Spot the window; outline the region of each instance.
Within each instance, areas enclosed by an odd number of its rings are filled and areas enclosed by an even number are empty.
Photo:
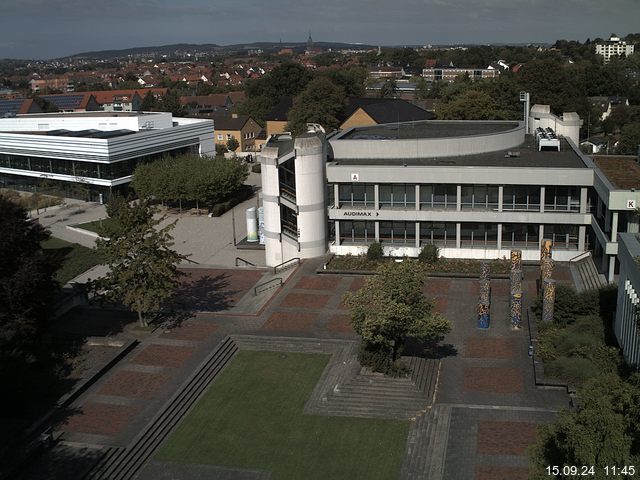
[[[370,184],[361,184],[339,184],[339,202],[341,207],[344,206],[350,207],[359,206],[374,207],[375,203],[374,185]]]
[[[461,247],[480,248],[496,248],[497,244],[497,224],[489,223],[461,223]]]
[[[415,227],[415,222],[380,222],[379,227],[380,242],[396,244],[408,244],[415,245],[415,236],[416,232]]]
[[[579,212],[580,208],[580,192],[578,187],[552,186],[545,187],[545,211],[566,211]]]
[[[367,221],[340,221],[339,225],[340,229],[340,243],[370,243],[375,241],[375,222]]]
[[[281,219],[282,233],[296,240],[298,239],[297,215],[294,211],[283,205],[281,205]]]
[[[420,185],[420,209],[457,209],[457,186],[449,184],[440,184],[438,185]]]
[[[380,208],[415,208],[415,185],[411,184],[381,184],[379,187],[379,198]]]
[[[217,139],[219,140],[223,140],[223,134],[219,134],[221,133],[217,134]]]
[[[476,185],[463,185],[461,188],[462,199],[461,197],[461,209],[472,209],[497,210],[498,206],[498,186]]]
[[[540,187],[536,186],[512,186],[504,186],[503,193],[503,210],[528,211],[540,211]]]
[[[561,250],[578,250],[578,226],[574,225],[544,225],[544,237],[552,240],[553,248]]]
[[[231,140],[232,136],[231,134],[227,134],[226,136],[227,140]]]
[[[539,226],[532,224],[503,224],[502,229],[502,247],[507,248],[516,247],[533,248],[537,249],[539,244]]]
[[[456,247],[456,223],[443,223],[421,222],[420,225],[420,237],[421,245],[432,244],[442,246]]]

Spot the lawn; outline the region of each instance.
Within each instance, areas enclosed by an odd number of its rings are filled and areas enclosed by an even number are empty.
[[[100,234],[101,229],[113,226],[114,220],[110,218],[107,218],[94,221],[81,224],[74,225],[74,227],[90,231],[95,233]]]
[[[98,264],[94,250],[77,244],[68,242],[53,237],[41,243],[42,247],[47,255],[53,256],[61,261],[61,266],[56,273],[56,279],[63,285],[77,276]]]
[[[409,426],[408,421],[399,421],[308,415],[303,414],[303,408],[329,359],[329,355],[241,351],[163,446],[157,456],[159,460],[257,469],[270,471],[272,480],[303,479],[307,480],[346,479],[388,480],[398,477],[404,453]]]

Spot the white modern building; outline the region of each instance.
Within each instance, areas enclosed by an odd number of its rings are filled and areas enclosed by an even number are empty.
[[[604,57],[604,63],[608,63],[613,56],[619,56],[623,55],[628,56],[634,53],[634,44],[628,44],[620,39],[616,34],[612,34],[609,40],[596,44],[596,54]]]
[[[616,314],[614,325],[614,332],[628,364],[640,368],[640,330],[639,326],[640,310],[640,270],[637,259],[640,258],[640,242],[637,234],[625,233],[620,235],[620,250],[619,254],[620,268]]]
[[[364,253],[373,241],[381,242],[387,256],[416,256],[425,244],[437,244],[444,257],[487,259],[508,257],[511,249],[521,249],[525,260],[538,260],[541,239],[552,239],[555,260],[569,260],[586,251],[592,251],[599,268],[612,280],[616,270],[617,232],[637,229],[636,202],[640,205],[640,193],[610,181],[600,168],[577,148],[580,119],[572,112],[557,118],[546,106],[533,105],[527,123],[514,121],[423,121],[352,128],[326,136],[321,132],[313,131],[294,139],[289,135],[272,136],[259,156],[262,166],[267,264],[272,266],[296,257],[304,258],[321,256],[328,251],[339,255]],[[637,180],[640,192],[640,173]]]
[[[100,197],[106,201],[115,190],[126,190],[135,168],[139,163],[148,162],[167,155],[173,156],[188,152],[215,155],[214,128],[211,120],[172,117],[171,113],[142,112],[134,113],[86,112],[82,113],[66,113],[21,115],[0,119],[0,186],[22,190],[37,191],[46,186],[47,191],[53,190],[65,195],[96,200]]]

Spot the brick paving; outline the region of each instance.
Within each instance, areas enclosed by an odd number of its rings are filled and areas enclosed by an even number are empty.
[[[525,455],[527,447],[536,441],[536,425],[532,423],[520,422],[498,422],[482,421],[478,423],[477,446],[476,451],[481,454],[500,455]]]
[[[474,480],[528,480],[528,469],[526,468],[482,465],[477,465],[475,472]]]
[[[327,331],[334,333],[345,333],[354,334],[353,328],[351,327],[350,320],[350,316],[345,314],[335,314],[328,319],[327,326]]]
[[[281,307],[308,308],[320,309],[326,306],[331,297],[331,295],[305,293],[289,293],[280,304]]]
[[[464,356],[474,358],[512,359],[516,357],[517,353],[517,341],[513,339],[497,337],[472,337],[466,339],[464,345]]]
[[[505,394],[514,393],[522,393],[524,389],[523,374],[522,370],[515,368],[479,367],[464,367],[464,389],[469,391]]]
[[[68,431],[109,436],[114,436],[120,433],[128,424],[138,411],[138,407],[98,403],[86,403],[81,407],[81,411],[71,417],[65,422],[64,429]]]
[[[96,392],[100,395],[106,395],[130,397],[143,398],[148,398],[155,394],[158,389],[168,381],[168,375],[160,373],[154,373],[120,370],[110,377]]]
[[[195,341],[200,341],[205,339],[215,332],[219,328],[218,324],[210,322],[188,321],[183,324],[163,333],[161,338],[166,338],[178,340]]]
[[[340,280],[332,276],[304,276],[296,283],[294,288],[301,289],[326,290],[332,291],[336,289]]]
[[[273,312],[270,316],[262,328],[265,331],[275,331],[282,332],[286,331],[291,332],[311,332],[313,326],[318,317],[317,314],[306,312]]]
[[[133,359],[130,363],[146,365],[153,365],[171,367],[180,367],[189,359],[194,352],[194,348],[182,346],[164,345],[154,345],[147,346],[137,355]]]

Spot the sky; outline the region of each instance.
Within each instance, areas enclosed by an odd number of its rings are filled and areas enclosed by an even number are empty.
[[[640,31],[640,0],[311,0],[0,0],[0,58],[51,59],[81,52],[184,43],[214,43],[223,45],[261,41],[305,42],[310,30],[314,40],[383,45],[415,45],[469,43],[551,43],[558,39],[584,41],[588,38],[607,38],[613,32],[623,35]]]

